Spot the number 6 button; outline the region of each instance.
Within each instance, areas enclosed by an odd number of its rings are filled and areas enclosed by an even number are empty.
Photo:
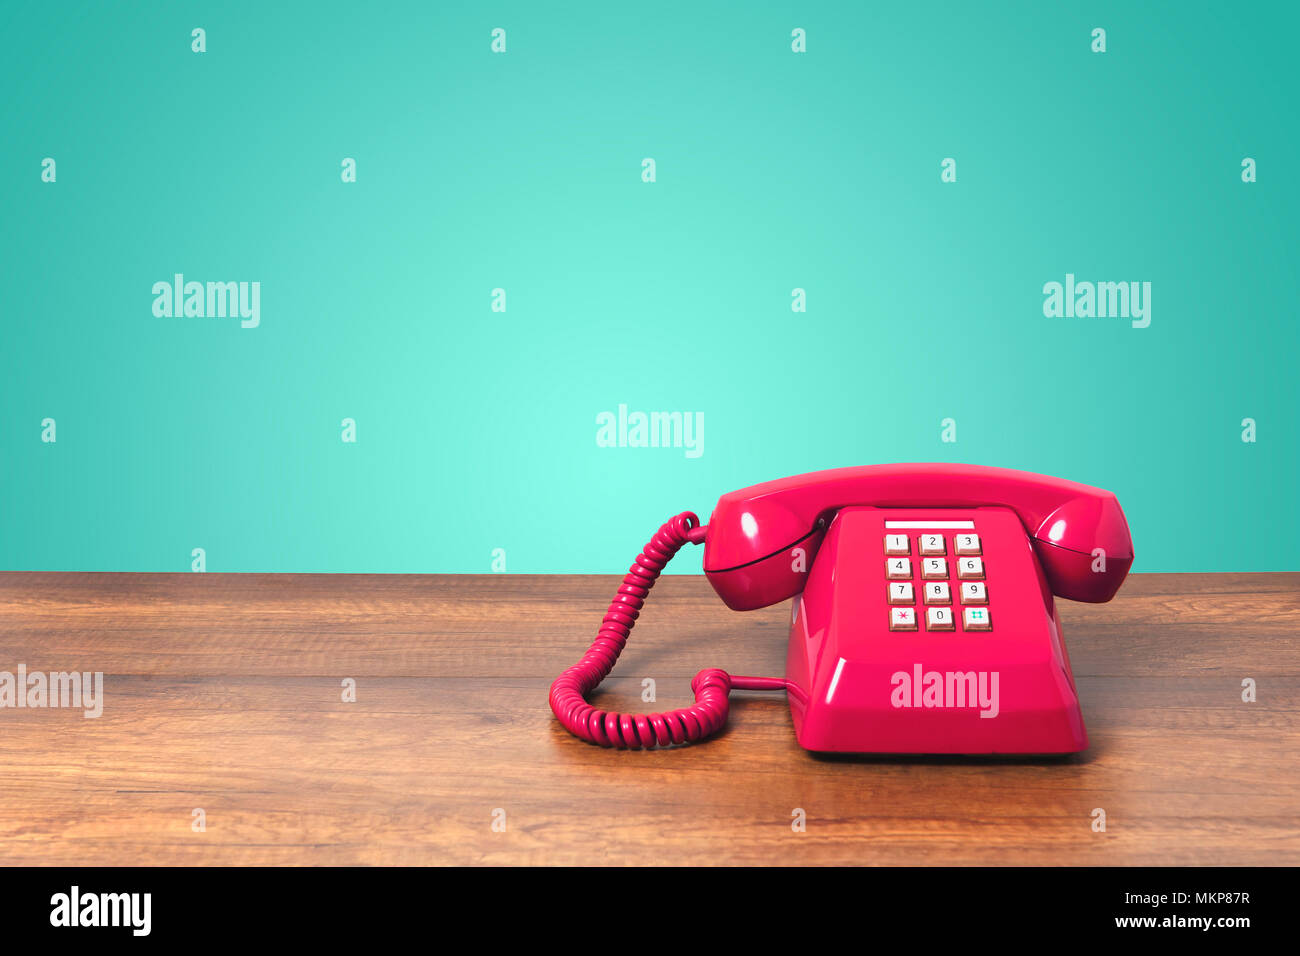
[[[958,577],[961,579],[977,579],[982,580],[985,576],[982,558],[978,557],[963,557],[958,560]]]

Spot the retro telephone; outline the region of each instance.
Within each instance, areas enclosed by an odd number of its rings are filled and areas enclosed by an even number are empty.
[[[730,690],[786,690],[798,743],[812,751],[875,753],[1067,753],[1087,749],[1088,742],[1053,597],[1100,603],[1114,597],[1132,564],[1133,547],[1125,518],[1115,495],[1093,487],[1026,472],[981,466],[933,463],[880,465],[829,470],[757,485],[721,496],[706,527],[689,511],[666,522],[637,557],[604,618],[596,640],[582,660],[554,680],[550,705],[563,726],[585,740],[608,747],[639,749],[685,743],[708,737],[726,724]],[[755,610],[795,596],[785,678],[742,677],[707,668],[692,681],[696,704],[666,713],[635,715],[600,711],[584,698],[613,668],[650,590],[666,563],[687,542],[704,544],[704,574],[732,610]]]

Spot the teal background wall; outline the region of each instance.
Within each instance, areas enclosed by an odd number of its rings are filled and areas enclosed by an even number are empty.
[[[894,461],[964,461],[1044,472],[1110,488],[1127,508],[1142,572],[1300,569],[1297,463],[1297,93],[1295,4],[753,4],[392,4],[154,3],[5,5],[0,13],[2,268],[0,275],[0,567],[24,569],[188,570],[199,546],[211,571],[486,571],[499,547],[511,572],[621,572],[662,519],[688,507],[706,516],[720,493],[760,481],[827,467]],[[237,319],[154,317],[152,284],[179,272],[194,280],[261,282],[261,326],[244,330]],[[1152,282],[1151,323],[1044,317],[1042,286],[1069,273],[1088,280]],[[704,413],[704,451],[597,447],[595,416],[618,408]],[[671,570],[699,570],[699,549],[690,549]],[[207,53],[191,52],[192,28],[207,30]],[[1242,158],[1257,160],[1258,182],[1242,183]],[[1093,27],[1107,29],[1107,52],[1091,52]],[[341,182],[342,158],[356,158],[357,182]],[[940,182],[943,158],[957,160],[957,182]],[[490,51],[494,27],[507,30],[507,53]],[[791,312],[791,289],[806,289],[807,312]],[[791,52],[793,28],[807,30],[807,53]],[[956,419],[957,442],[941,442],[941,420]],[[57,182],[41,182],[43,158],[57,160]],[[657,182],[642,182],[642,158],[657,160]],[[507,290],[507,312],[491,311],[493,288]],[[341,441],[342,419],[356,419],[357,442]],[[1257,441],[1242,442],[1242,419],[1257,421]],[[57,442],[42,442],[43,419],[56,419]]]

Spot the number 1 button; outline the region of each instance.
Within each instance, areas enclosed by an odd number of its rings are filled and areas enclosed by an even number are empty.
[[[910,549],[908,536],[904,534],[887,534],[885,537],[885,555],[906,555],[910,554]]]

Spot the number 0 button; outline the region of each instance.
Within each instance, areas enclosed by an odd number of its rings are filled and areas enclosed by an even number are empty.
[[[927,631],[954,631],[953,611],[946,607],[927,607]]]

